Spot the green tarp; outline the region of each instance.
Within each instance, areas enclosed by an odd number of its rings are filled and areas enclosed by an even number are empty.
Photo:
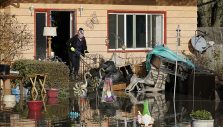
[[[165,47],[161,46],[158,46],[154,47],[152,51],[148,52],[146,58],[146,67],[147,71],[150,71],[151,65],[150,66],[150,61],[153,55],[158,56],[160,56],[169,60],[173,62],[176,62],[176,60],[180,63],[186,64],[189,68],[194,68],[195,66],[192,62],[183,55],[181,54],[177,55],[176,53]]]

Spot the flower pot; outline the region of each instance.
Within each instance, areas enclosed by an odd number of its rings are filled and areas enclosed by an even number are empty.
[[[16,99],[15,95],[4,95],[3,100],[3,104],[5,104],[5,108],[13,108],[16,104]]]
[[[3,75],[9,75],[10,71],[10,66],[6,64],[0,64],[0,74]]]
[[[29,110],[28,114],[28,118],[31,119],[33,119],[37,121],[41,119],[42,115],[41,111],[31,111]]]
[[[58,104],[58,98],[49,98],[48,97],[47,102],[49,105],[53,105]]]
[[[59,93],[59,90],[57,89],[47,89],[47,94],[48,98],[57,98]]]
[[[192,120],[192,127],[214,127],[214,120],[199,120],[196,119]]]
[[[29,101],[27,102],[29,110],[32,111],[41,111],[42,110],[43,102],[41,101]]]

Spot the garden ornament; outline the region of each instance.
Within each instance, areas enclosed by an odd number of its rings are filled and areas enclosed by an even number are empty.
[[[145,124],[146,127],[148,127],[146,126],[152,127],[152,126],[154,122],[154,118],[152,118],[150,113],[149,108],[148,100],[145,100],[143,104],[144,108],[143,109],[143,113],[142,115],[140,111],[138,111],[138,117],[137,115],[138,121],[140,124]]]
[[[113,102],[117,99],[116,98],[112,92],[112,79],[110,78],[105,78],[103,89],[102,94],[102,99],[101,97],[102,101],[103,102]]]
[[[69,118],[72,120],[74,120],[80,116],[80,113],[74,111],[70,111],[72,112],[69,112]]]
[[[87,71],[84,75],[84,82],[78,82],[74,85],[73,90],[74,90],[74,94],[80,96],[86,96],[87,92],[87,83],[88,85],[87,79],[87,75],[91,76],[92,75],[88,72]]]
[[[96,81],[94,87],[98,88],[102,88],[103,86],[103,79],[101,78],[103,78],[102,74],[102,70],[104,72],[106,71],[102,68],[100,68],[99,71],[99,77],[100,78],[96,77]]]
[[[99,86],[102,81],[102,77],[103,79],[102,74],[102,70],[104,72],[106,71],[102,68],[100,68],[99,71],[99,83],[98,81],[99,85],[98,83]]]

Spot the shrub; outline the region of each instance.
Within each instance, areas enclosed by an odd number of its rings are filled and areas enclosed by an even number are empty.
[[[190,115],[192,118],[202,120],[209,120],[213,119],[211,113],[205,110],[198,110],[196,111],[192,111]]]
[[[69,80],[69,68],[64,64],[59,62],[45,61],[31,60],[24,59],[20,60],[17,60],[13,63],[12,68],[14,70],[19,71],[19,75],[23,77],[25,85],[29,84],[30,82],[28,75],[38,74],[42,74],[47,73],[48,75],[46,79],[46,84],[45,86],[49,88],[62,88],[67,87]]]

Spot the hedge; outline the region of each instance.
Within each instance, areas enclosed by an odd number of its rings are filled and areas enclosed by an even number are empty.
[[[12,69],[18,71],[20,76],[24,77],[24,81],[25,85],[31,83],[28,77],[28,75],[38,74],[42,74],[47,73],[48,75],[46,81],[46,85],[44,85],[48,88],[63,88],[68,86],[69,82],[69,70],[68,66],[63,63],[58,62],[46,61],[30,60],[26,59],[22,59],[20,60],[16,60],[12,65]]]

